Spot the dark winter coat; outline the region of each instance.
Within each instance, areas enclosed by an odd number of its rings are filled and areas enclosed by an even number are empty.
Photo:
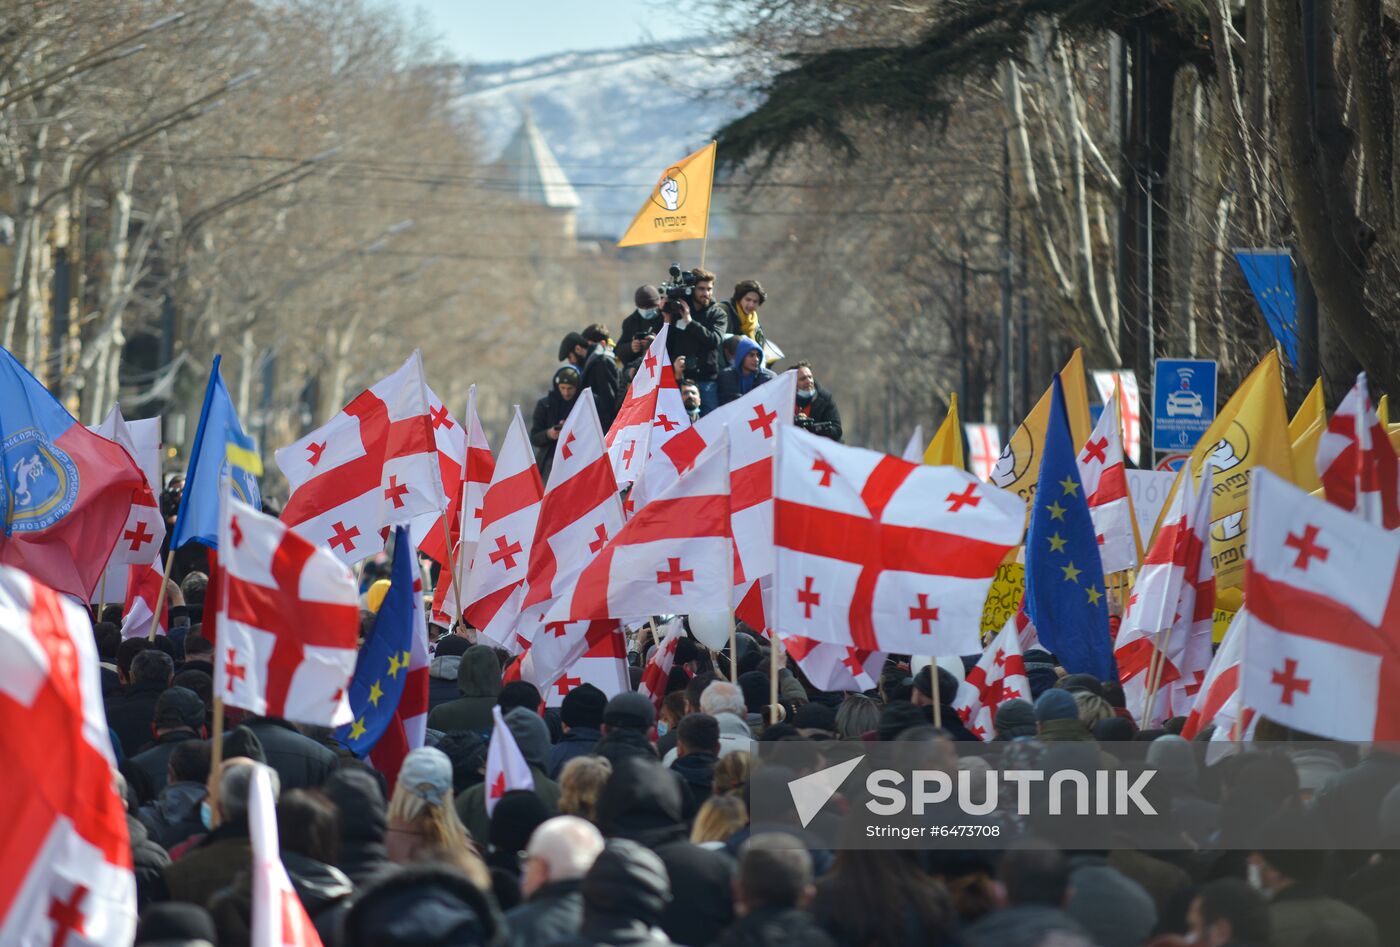
[[[811,400],[805,402],[799,397],[796,403],[796,413],[799,418],[806,418],[796,423],[811,433],[841,442],[842,438],[842,427],[839,411],[830,392],[816,384],[816,393]]]
[[[251,850],[246,823],[224,823],[212,831],[181,857],[166,867],[163,873],[170,900],[190,902],[207,908],[215,895],[233,882],[239,873],[249,871],[251,866]]]
[[[1378,943],[1376,926],[1368,916],[1350,905],[1326,895],[1312,885],[1295,884],[1277,893],[1267,906],[1274,947],[1308,947],[1321,943],[1344,945],[1348,947],[1374,947]]]
[[[539,888],[528,901],[513,908],[505,913],[507,937],[504,947],[534,947],[573,937],[578,934],[582,922],[583,908],[582,883],[580,879],[547,883]]]
[[[560,424],[566,419],[577,399],[566,401],[555,387],[537,401],[533,415],[530,432],[530,438],[535,450],[536,461],[543,480],[547,480],[558,440],[549,438],[548,433],[556,424]]]
[[[493,725],[491,710],[502,687],[500,662],[492,648],[481,644],[470,647],[463,655],[458,670],[457,686],[460,697],[434,708],[429,714],[428,725],[431,729],[447,732],[464,730],[473,732],[484,739],[488,738]]]
[[[487,785],[483,782],[469,787],[455,797],[455,804],[459,818],[474,839],[484,845],[489,837],[490,817],[486,811],[485,802]],[[561,791],[558,783],[550,779],[538,765],[531,761],[529,765],[534,785],[534,792],[551,816],[557,814]]]
[[[612,424],[624,388],[622,369],[614,352],[596,343],[580,368],[582,386],[593,392],[601,427],[605,433]]]
[[[467,947],[495,944],[502,927],[502,920],[489,895],[479,890],[459,872],[439,865],[427,864],[411,866],[388,873],[358,894],[345,921],[343,943],[347,947],[380,947],[385,944],[410,945],[417,947]]]
[[[295,852],[282,850],[281,859],[301,903],[324,945],[338,943],[338,931],[349,906],[354,887],[349,878],[337,868]],[[242,872],[230,885],[213,896],[209,909],[218,930],[222,947],[237,947],[251,943],[252,872]]]
[[[460,695],[457,685],[457,675],[462,655],[434,655],[429,666],[429,706],[430,710],[455,699]]]
[[[756,387],[774,379],[776,375],[763,365],[759,346],[746,337],[740,336],[732,364],[720,372],[718,380],[718,396],[720,404],[726,404],[738,399]],[[755,350],[760,353],[760,363],[757,371],[750,376],[745,376],[742,371],[742,364],[747,355]]]
[[[729,333],[729,316],[725,309],[717,302],[712,302],[707,308],[698,310],[692,306],[691,316],[693,323],[703,326],[716,340],[716,348],[707,357],[705,361],[696,365],[693,372],[687,365],[687,377],[700,381],[717,379],[722,366],[722,353],[721,344],[725,335]]]
[[[155,799],[166,785],[167,781],[169,759],[177,744],[187,741],[202,739],[191,730],[178,730],[158,736],[153,744],[143,751],[127,758],[120,769],[139,803],[144,805]]]
[[[659,921],[664,926],[664,911],[672,899],[673,884],[666,867],[655,853],[636,843],[625,840],[611,840],[582,881],[583,919],[577,935],[552,942],[561,947],[666,947],[672,942],[655,930]]]
[[[136,816],[148,831],[153,841],[169,850],[195,835],[206,831],[201,816],[201,804],[207,796],[207,790],[204,784],[184,781],[166,785],[154,801],[139,808]]]
[[[360,888],[392,868],[386,853],[387,813],[386,802],[379,783],[373,775],[363,770],[348,768],[337,771],[325,785],[324,791],[340,812],[340,840],[336,865]]]
[[[621,760],[634,757],[652,761],[657,761],[657,753],[646,734],[628,728],[614,728],[600,739],[591,752],[608,760],[616,769]]]
[[[760,908],[735,921],[715,943],[717,947],[835,947],[836,941],[818,925],[811,914],[797,908]]]
[[[324,784],[336,767],[337,757],[333,751],[298,731],[293,724],[279,718],[263,717],[245,723],[261,743],[267,762],[278,774],[282,791],[293,788],[317,788]]]
[[[122,753],[126,756],[133,756],[153,741],[152,722],[156,703],[159,697],[169,686],[165,683],[138,681],[127,685],[121,693],[106,700],[106,713],[109,727],[120,742]]]
[[[1365,913],[1376,924],[1381,944],[1400,944],[1400,900],[1395,896],[1400,890],[1400,855],[1392,851],[1381,853],[1381,860],[1364,868],[1339,888],[1340,892],[1348,903]]]
[[[151,839],[145,827],[135,816],[127,816],[136,887],[138,911],[153,902],[166,899],[166,887],[163,875],[164,870],[171,862],[165,849]]]
[[[681,357],[685,358],[684,372],[676,378],[679,384],[682,378],[695,381],[713,381],[717,378],[719,356],[722,336],[693,317],[688,327],[681,329],[678,323],[672,323],[666,344],[667,353],[672,362]]]
[[[586,727],[573,727],[565,733],[553,747],[548,761],[548,776],[557,781],[564,767],[572,758],[592,754],[602,735],[599,730]]]
[[[1400,785],[1400,756],[1382,751],[1372,751],[1355,766],[1337,774],[1317,793],[1312,802],[1312,810],[1330,832],[1335,833],[1339,847],[1366,848],[1372,843],[1380,829],[1378,821],[1382,801],[1395,786]],[[1358,813],[1367,815],[1370,823],[1358,817]]]
[[[634,309],[622,322],[621,331],[615,352],[622,365],[625,367],[645,356],[646,352],[645,344],[638,353],[632,353],[631,340],[649,335],[658,335],[663,324],[663,318],[658,310],[651,310],[647,315],[643,315],[642,311]]]
[[[715,754],[703,752],[692,752],[677,758],[669,767],[681,776],[691,794],[696,810],[712,795],[714,770],[719,758]]]

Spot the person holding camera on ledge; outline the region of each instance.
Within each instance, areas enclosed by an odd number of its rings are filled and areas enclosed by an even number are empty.
[[[701,415],[705,414],[705,383],[700,373],[703,368],[717,362],[722,337],[704,324],[694,319],[689,305],[682,298],[667,298],[662,305],[663,320],[671,327],[668,335],[666,348],[675,370],[678,385],[688,380],[695,382],[701,396]],[[709,378],[710,390],[715,400],[709,409],[718,406],[715,373],[711,372]]]
[[[840,442],[842,438],[842,429],[840,415],[831,393],[817,385],[809,361],[801,360],[793,366],[797,371],[796,413],[794,423],[806,431]]]
[[[564,365],[555,372],[551,390],[537,402],[533,415],[530,436],[542,478],[547,481],[552,464],[553,456],[563,422],[569,415],[580,389],[580,372],[572,365]]]
[[[721,366],[719,346],[726,333],[728,322],[728,312],[714,300],[714,274],[698,267],[689,272],[692,279],[690,301],[691,318],[694,325],[702,327],[715,339],[714,348],[706,350],[702,359],[687,359],[686,377],[695,380],[701,395],[701,415],[707,414],[719,406],[718,379]]]
[[[624,368],[631,366],[644,357],[651,343],[659,332],[663,322],[660,310],[662,297],[656,286],[647,284],[637,288],[634,297],[635,310],[623,319],[616,354]]]

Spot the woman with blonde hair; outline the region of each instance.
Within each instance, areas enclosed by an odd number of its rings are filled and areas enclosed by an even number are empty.
[[[559,779],[560,789],[559,810],[561,815],[573,815],[591,822],[596,822],[597,805],[598,799],[612,772],[612,765],[606,758],[595,755],[583,755],[569,760],[561,771]]]
[[[740,750],[722,756],[715,766],[713,778],[713,795],[736,795],[742,798],[746,795],[750,772],[750,752]]]
[[[402,865],[433,861],[444,862],[462,871],[477,888],[488,893],[492,890],[490,875],[468,832],[459,820],[454,804],[452,763],[445,754],[433,747],[422,747],[413,751],[404,759],[388,809],[386,847],[389,860]]]
[[[690,836],[690,841],[705,848],[722,849],[730,838],[747,824],[748,818],[747,808],[742,799],[735,795],[715,795],[706,800],[699,809]]]

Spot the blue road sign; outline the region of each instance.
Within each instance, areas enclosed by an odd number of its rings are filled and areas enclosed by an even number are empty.
[[[1155,363],[1153,392],[1152,445],[1155,451],[1190,451],[1216,418],[1216,396],[1217,364],[1214,360],[1196,359],[1158,359]]]

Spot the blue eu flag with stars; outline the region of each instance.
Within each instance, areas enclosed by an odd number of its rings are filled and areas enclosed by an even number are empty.
[[[416,574],[415,547],[405,526],[395,528],[394,550],[389,589],[385,595],[370,632],[359,654],[348,692],[354,721],[338,729],[335,736],[359,758],[365,758],[390,726],[400,701],[408,674],[414,630],[414,589]]]
[[[1053,392],[1025,551],[1026,609],[1041,642],[1054,653],[1068,673],[1092,673],[1098,680],[1118,680],[1108,625],[1108,604],[1096,533],[1080,480],[1059,375],[1053,379]]]

